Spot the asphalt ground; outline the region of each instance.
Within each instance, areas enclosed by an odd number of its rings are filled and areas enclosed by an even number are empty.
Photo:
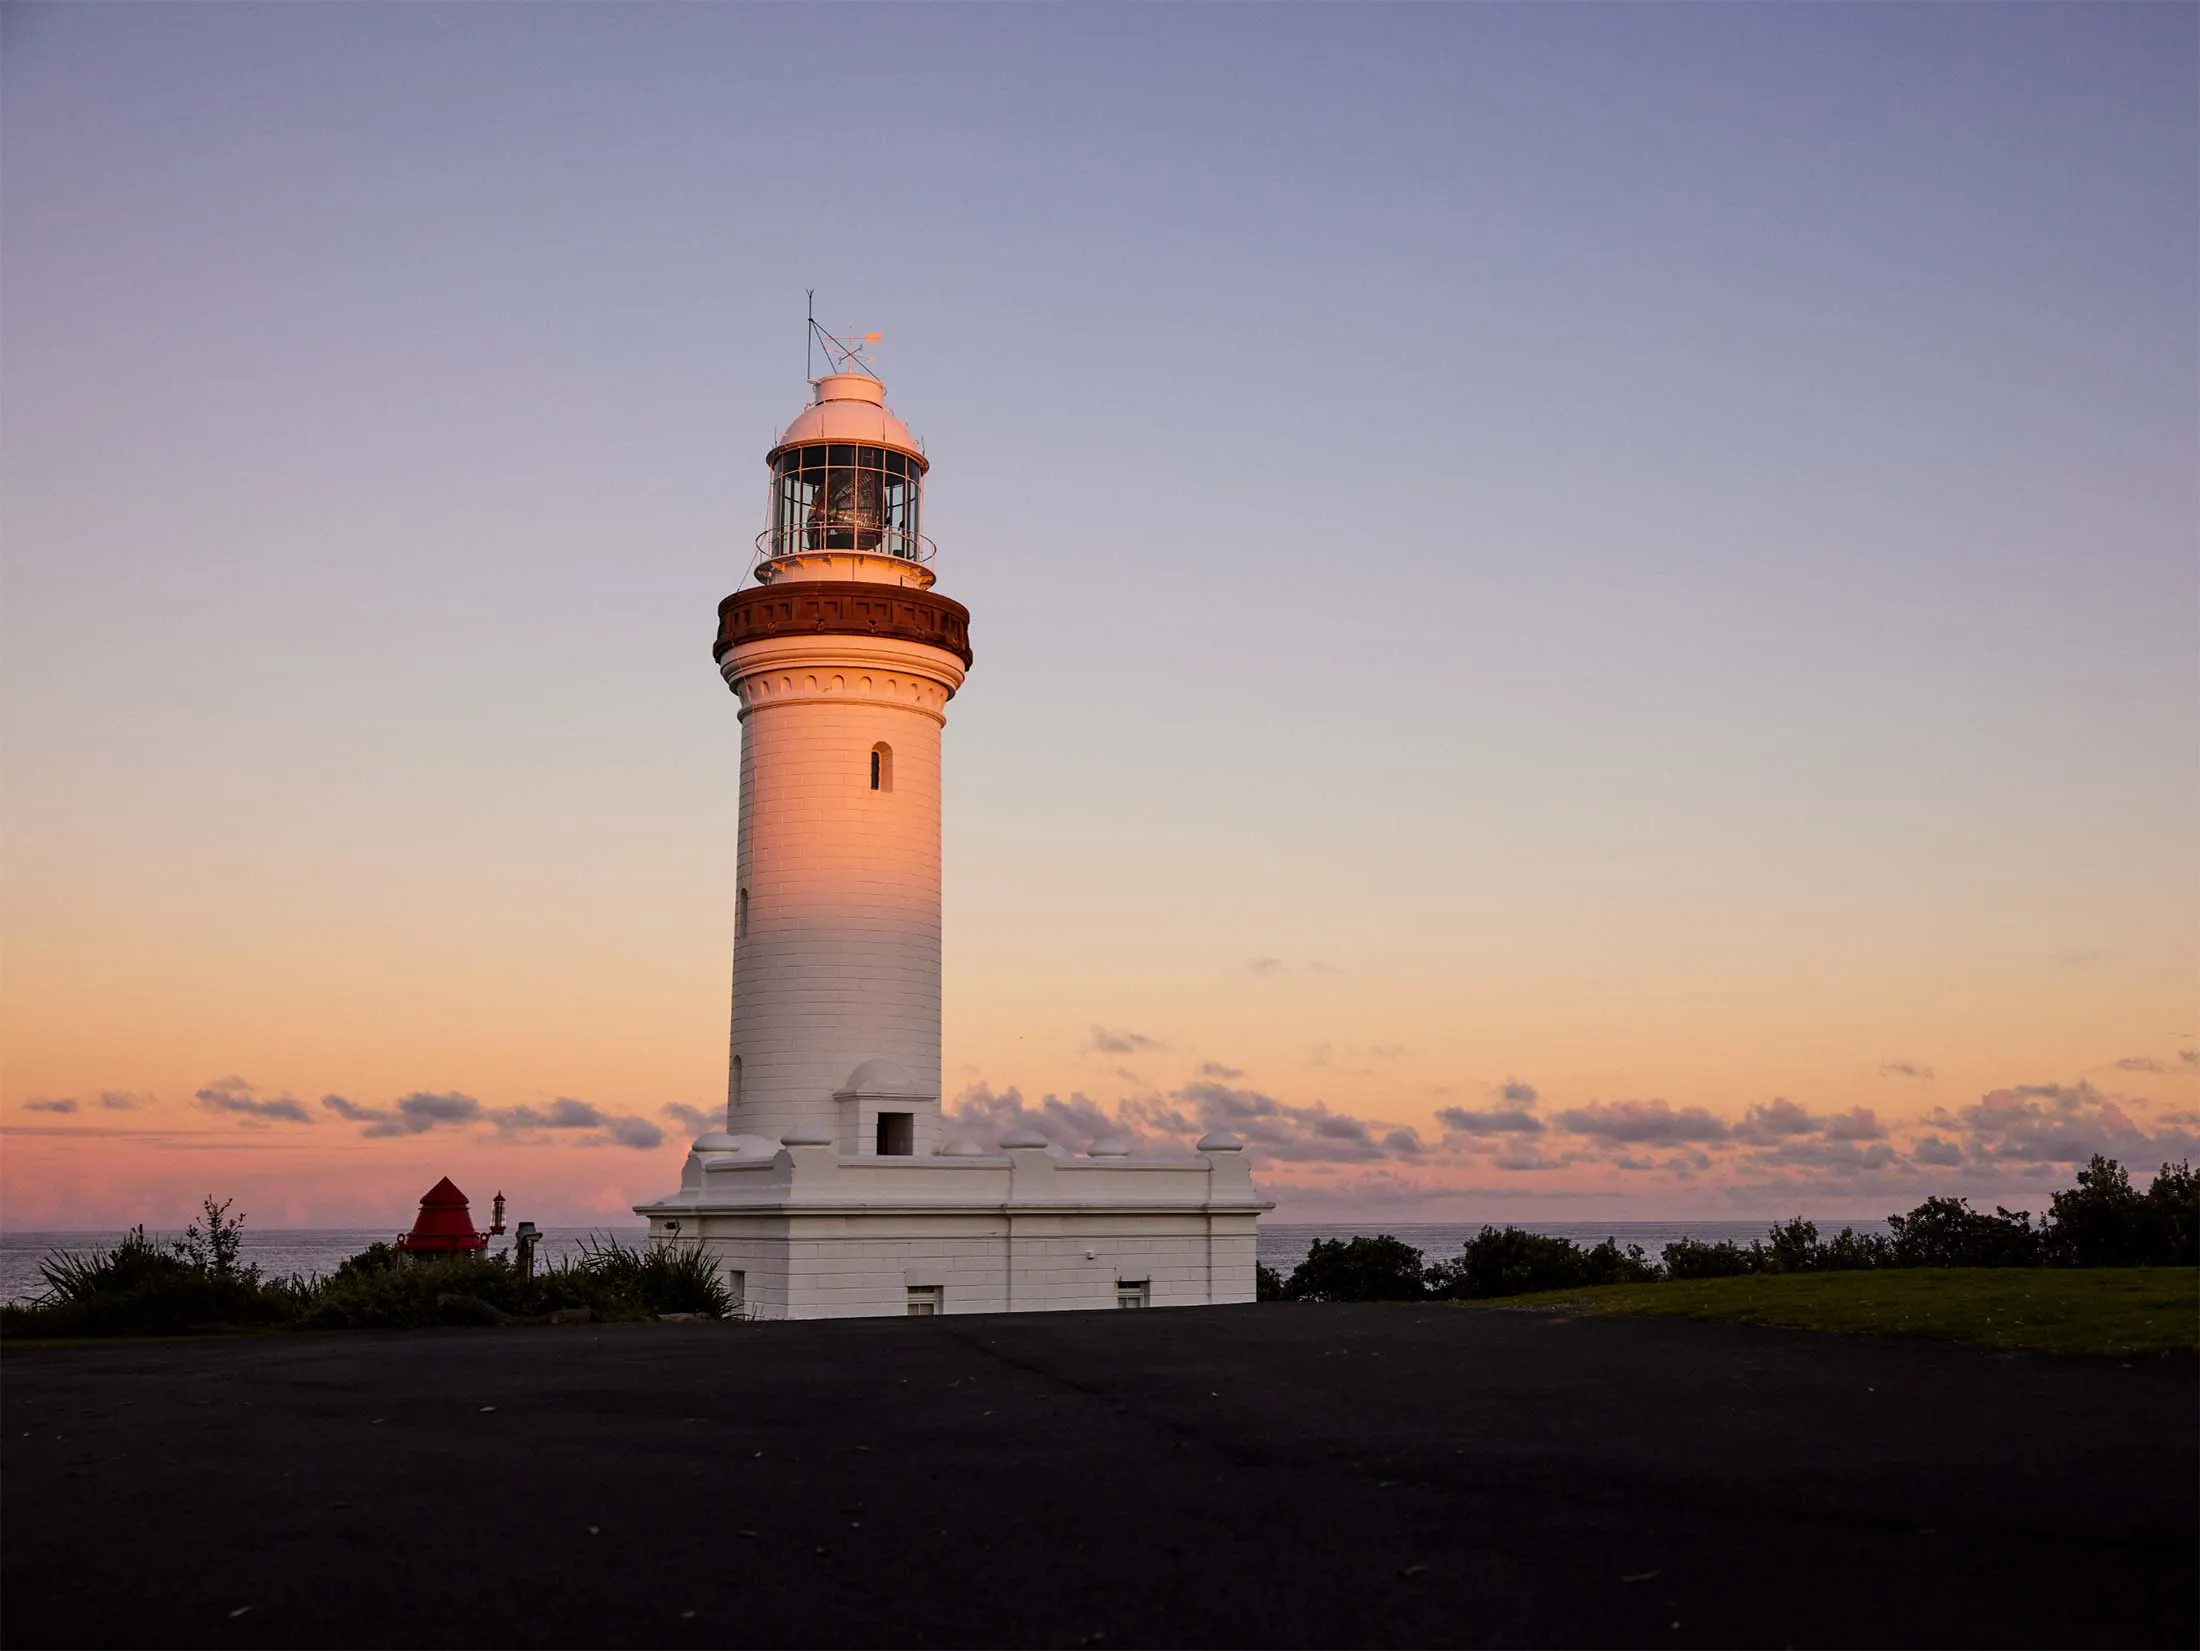
[[[1467,1309],[1328,1305],[764,1325],[677,1325],[313,1335],[5,1352],[0,1634],[7,1646],[1447,1645],[2192,1645],[2200,1634],[2200,1369],[2190,1357],[2123,1363],[1655,1319],[1595,1319]]]

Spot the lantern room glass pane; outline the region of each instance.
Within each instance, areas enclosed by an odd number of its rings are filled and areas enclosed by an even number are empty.
[[[835,442],[806,447],[781,454],[773,478],[769,554],[776,556],[811,551],[848,550],[922,559],[919,523],[921,468],[905,455],[877,447]]]

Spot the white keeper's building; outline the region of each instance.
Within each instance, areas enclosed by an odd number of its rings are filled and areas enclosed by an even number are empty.
[[[777,1319],[1240,1303],[1255,1299],[1255,1222],[1264,1210],[1237,1138],[1211,1134],[1192,1152],[1146,1155],[1105,1139],[1075,1157],[1032,1131],[977,1141],[943,1135],[941,1103],[941,737],[946,707],[971,666],[967,609],[935,591],[931,541],[919,530],[926,457],[853,349],[836,348],[842,369],[814,381],[814,399],[767,454],[772,502],[750,585],[720,603],[715,659],[740,704],[741,742],[732,1014],[726,1127],[695,1139],[677,1193],[638,1208],[657,1242],[697,1242],[713,1254],[750,1315]]]

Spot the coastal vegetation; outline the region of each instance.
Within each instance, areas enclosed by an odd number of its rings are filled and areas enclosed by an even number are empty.
[[[1970,1267],[1747,1275],[1551,1292],[1507,1300],[1506,1306],[1622,1316],[1653,1315],[1832,1332],[1911,1336],[1958,1341],[1998,1349],[2128,1356],[2200,1349],[2200,1272],[2188,1266],[2084,1269]]]
[[[1258,1282],[1262,1299],[1309,1301],[1491,1300],[1557,1291],[1585,1304],[1627,1303],[1610,1311],[1688,1311],[1680,1302],[1806,1303],[1859,1329],[1879,1302],[1909,1302],[1889,1323],[1969,1323],[1965,1293],[1923,1284],[1841,1285],[1801,1291],[1769,1280],[1852,1274],[1883,1278],[1928,1271],[2015,1270],[2049,1282],[2025,1286],[2042,1312],[2102,1293],[2102,1269],[2157,1269],[2161,1274],[2142,1291],[2182,1290],[2182,1346],[2192,1346],[2195,1311],[2192,1268],[2200,1264],[2200,1182],[2189,1163],[2165,1164],[2142,1193],[2117,1161],[2096,1154],[2035,1225],[2030,1212],[1974,1211],[1963,1198],[1935,1197],[1888,1220],[1889,1232],[1860,1234],[1847,1227],[1829,1238],[1801,1217],[1781,1224],[1748,1245],[1684,1239],[1665,1246],[1659,1259],[1611,1239],[1590,1247],[1512,1227],[1483,1227],[1454,1258],[1433,1260],[1390,1234],[1318,1241],[1290,1275],[1263,1266]],[[1984,1283],[1977,1313],[2011,1325],[2012,1304],[1997,1293],[2019,1287],[2006,1281]],[[1754,1279],[1769,1286],[1685,1293],[1682,1287]]]
[[[272,1277],[241,1257],[243,1218],[210,1197],[183,1236],[164,1244],[148,1238],[141,1224],[103,1252],[56,1252],[39,1263],[45,1289],[28,1304],[0,1307],[0,1333],[15,1339],[182,1335],[229,1330],[408,1328],[456,1324],[651,1319],[668,1315],[734,1317],[735,1305],[713,1262],[692,1245],[634,1247],[590,1239],[577,1254],[527,1273],[500,1256],[478,1255],[415,1260],[388,1243],[373,1244],[326,1275]]]

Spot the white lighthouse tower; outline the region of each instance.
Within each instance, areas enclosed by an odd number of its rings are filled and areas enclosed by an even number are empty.
[[[749,585],[721,602],[714,655],[740,706],[741,742],[732,1015],[726,1127],[695,1140],[678,1194],[642,1207],[657,1242],[698,1242],[714,1255],[750,1312],[770,1318],[1243,1302],[1254,1296],[1254,1221],[1263,1210],[1234,1137],[1208,1136],[1196,1153],[1139,1157],[1108,1141],[1073,1159],[1035,1134],[1013,1133],[996,1144],[941,1139],[941,741],[947,706],[972,663],[966,609],[938,592],[920,509],[929,462],[854,345],[821,335],[833,370],[813,382],[813,400],[767,453],[771,505]]]

